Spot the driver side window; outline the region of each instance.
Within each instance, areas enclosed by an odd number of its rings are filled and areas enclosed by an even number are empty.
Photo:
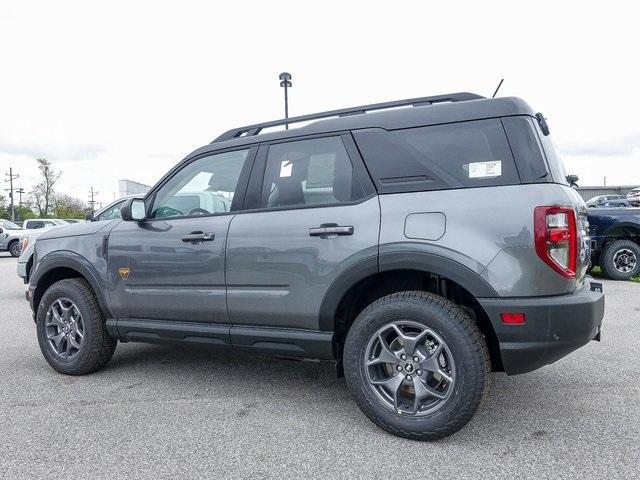
[[[249,149],[222,153],[200,158],[190,163],[179,171],[162,186],[156,194],[151,212],[151,218],[167,218],[216,214],[229,212],[242,168],[247,157]]]

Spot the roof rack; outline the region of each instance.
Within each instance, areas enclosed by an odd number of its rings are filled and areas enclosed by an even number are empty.
[[[212,143],[229,140],[241,137],[252,136],[259,134],[263,129],[278,126],[333,117],[341,117],[362,114],[369,112],[405,106],[411,106],[415,107],[429,105],[436,103],[459,102],[486,98],[479,95],[466,92],[460,92],[441,95],[408,99],[353,107],[328,111],[266,122],[232,129],[224,133],[215,139]]]

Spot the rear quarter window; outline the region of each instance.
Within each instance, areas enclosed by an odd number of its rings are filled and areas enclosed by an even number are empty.
[[[354,131],[353,135],[380,193],[389,193],[493,186],[518,184],[520,180],[500,119],[483,120],[405,129],[390,131],[378,128]]]

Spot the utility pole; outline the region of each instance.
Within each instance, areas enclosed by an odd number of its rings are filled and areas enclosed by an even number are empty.
[[[89,195],[90,199],[88,203],[90,204],[92,212],[93,211],[96,209],[94,207],[96,202],[95,197],[95,196],[100,193],[96,191],[95,192],[93,187],[91,187],[90,190]]]
[[[19,178],[19,174],[13,175],[11,167],[8,172],[4,174],[7,178],[6,177],[5,182],[10,182],[10,187],[9,192],[11,217],[11,221],[15,221],[15,212],[13,194],[13,180]]]
[[[19,207],[22,207],[22,195],[27,192],[21,187],[17,189],[16,188],[16,193],[20,194],[19,195]]]
[[[284,72],[279,75],[279,78],[281,81],[279,86],[284,87],[284,92],[285,114],[285,119],[288,119],[288,88],[293,86],[291,81],[292,77],[288,72]],[[289,124],[288,126],[288,122],[285,126],[286,130],[288,130]]]

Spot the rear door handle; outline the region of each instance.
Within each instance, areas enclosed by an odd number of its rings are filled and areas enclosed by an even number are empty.
[[[182,237],[182,241],[186,243],[197,243],[207,241],[212,241],[216,238],[214,233],[193,232],[189,234]]]
[[[338,235],[342,236],[347,235],[353,235],[354,231],[353,226],[340,226],[336,224],[323,224],[318,227],[314,227],[309,229],[309,236],[318,236],[322,237],[327,236]]]

